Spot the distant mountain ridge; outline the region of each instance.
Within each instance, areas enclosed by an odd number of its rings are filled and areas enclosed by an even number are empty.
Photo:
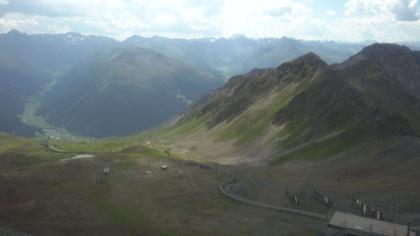
[[[272,38],[252,39],[242,36],[216,39],[212,38],[194,39],[171,39],[159,37],[153,37],[149,38],[138,36],[133,36],[124,41],[127,43],[156,50],[182,59],[197,66],[214,69],[221,73],[227,77],[243,73],[253,68],[266,68],[275,66],[295,58],[311,51],[316,52],[329,63],[341,62],[361,49],[364,44],[339,43],[335,42],[309,41],[299,40],[285,37],[281,38]]]
[[[92,56],[97,52],[104,49],[116,46],[119,42],[110,38],[97,36],[86,36],[76,33],[54,34],[38,34],[30,35],[13,30],[5,34],[0,34],[0,50],[1,54],[0,58],[2,63],[8,63],[9,66],[21,66],[25,67],[24,69],[46,74],[53,74],[70,68],[80,62],[87,59]]]

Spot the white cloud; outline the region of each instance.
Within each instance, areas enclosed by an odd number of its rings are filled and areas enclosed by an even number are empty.
[[[6,31],[14,28],[31,33],[53,33],[67,31],[75,31],[87,34],[100,34],[122,39],[135,34],[150,36],[154,35],[189,38],[205,36],[209,37],[230,36],[236,34],[244,34],[251,37],[275,37],[288,36],[306,39],[321,39],[351,41],[357,41],[369,39],[384,41],[418,40],[420,36],[420,25],[417,0],[348,0],[345,4],[344,14],[339,14],[330,6],[326,5],[324,9],[313,9],[309,7],[319,0],[216,0],[209,1],[203,0],[73,0],[8,0],[8,4],[0,7],[0,31]],[[0,4],[7,1],[0,0]]]
[[[0,29],[4,30],[8,30],[16,28],[18,28],[23,31],[30,31],[34,28],[36,28],[39,24],[39,17],[28,17],[20,13],[9,13],[5,15],[3,16],[5,17],[0,18]]]
[[[331,16],[336,16],[337,15],[336,11],[332,10],[326,10],[325,13],[326,15]]]
[[[313,25],[318,23],[318,20],[314,17],[310,8],[303,4],[295,1],[283,0],[261,0],[257,1],[247,0],[231,0],[224,3],[220,16],[217,19],[224,36],[229,36],[235,34],[244,34],[253,37],[262,37],[291,35],[295,37],[304,38],[310,37],[310,29]]]
[[[417,0],[349,0],[346,4],[346,10],[345,14],[348,16],[360,16],[364,17],[369,16],[375,16],[380,15],[391,16],[400,21],[416,21],[419,17],[419,13],[417,7]]]
[[[0,0],[0,6],[4,5],[8,5],[9,3],[9,1],[7,0]]]
[[[324,37],[328,39],[332,38],[337,40],[354,41],[373,40],[386,42],[417,41],[420,35],[420,20],[418,19],[417,0],[350,0],[346,3],[344,16],[339,17],[325,25],[326,29]]]

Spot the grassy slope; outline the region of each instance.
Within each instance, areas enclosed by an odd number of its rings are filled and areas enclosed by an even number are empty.
[[[122,203],[113,198],[111,193],[121,184],[121,176],[110,177],[103,185],[95,185],[89,184],[85,181],[75,182],[64,179],[60,190],[72,196],[76,192],[82,195],[84,204],[91,204],[98,212],[100,218],[102,218],[111,225],[121,225],[133,230],[139,225],[151,225],[144,228],[148,231],[154,232],[153,235],[170,235],[171,230],[154,226],[141,210],[134,209],[132,205]],[[60,159],[73,154],[50,152],[40,145],[40,142],[34,139],[28,139],[4,134],[0,134],[0,159],[3,175],[8,174],[10,180],[14,175],[24,170],[28,173],[36,175],[32,170],[35,172],[39,169],[49,168],[49,172],[53,172],[60,167],[55,164]],[[124,143],[125,146],[121,146],[122,140],[118,139],[111,139],[95,142],[73,142],[61,141],[54,143],[67,152],[82,153],[92,153],[101,152],[100,156],[103,161],[110,163],[114,172],[126,171],[136,166],[139,158],[143,159],[156,158],[152,162],[164,157],[163,153],[141,145],[135,146],[129,142]],[[90,169],[93,163],[87,162],[81,166],[77,173],[82,176],[86,175],[86,169]],[[42,176],[46,185],[51,185],[50,194],[54,194],[54,186],[53,179],[44,179],[49,176]],[[113,160],[120,160],[115,164],[111,164]],[[174,161],[166,160],[171,163]],[[107,151],[113,152],[107,154]],[[69,209],[63,209],[65,212]]]
[[[276,112],[286,105],[290,98],[291,90],[287,90],[275,96],[270,103],[265,105],[264,107],[260,107],[257,111],[250,113],[244,112],[246,113],[223,126],[215,135],[213,138],[218,141],[227,141],[233,139],[237,139],[239,144],[245,144],[250,142],[259,136],[264,134],[264,131],[270,123]],[[208,116],[201,116],[203,117],[194,118],[185,122],[182,122],[173,127],[162,128],[153,134],[158,136],[169,138],[176,138],[180,136],[191,134],[198,131],[207,130],[206,124]]]
[[[304,130],[291,123],[286,125],[287,129],[276,134],[275,135],[270,131],[273,127],[272,123],[278,113],[284,109],[296,95],[317,84],[323,80],[323,76],[326,72],[323,67],[312,54],[301,60],[307,60],[314,65],[320,65],[321,69],[311,66],[303,66],[304,69],[299,69],[300,65],[300,60],[290,63],[293,69],[286,74],[285,77],[279,78],[273,77],[273,71],[261,72],[254,72],[260,81],[259,86],[269,90],[259,91],[259,95],[254,98],[246,97],[245,91],[255,89],[251,72],[251,78],[242,78],[231,80],[224,90],[220,92],[221,96],[212,98],[219,108],[209,107],[210,112],[187,119],[182,120],[172,127],[165,127],[150,135],[168,139],[176,143],[185,136],[187,140],[191,134],[201,134],[216,142],[229,142],[234,141],[238,149],[246,150],[246,149],[261,145],[271,145],[280,140],[299,136]],[[237,107],[242,105],[248,101],[253,101],[251,105],[237,115],[233,119],[222,122],[217,125],[213,131],[209,132],[209,122],[216,117],[220,117],[220,113],[230,112],[228,109],[219,103],[225,99],[226,93],[233,107]],[[229,97],[233,92],[244,98],[238,99]],[[277,83],[283,83],[277,88]],[[278,70],[285,70],[286,66]],[[263,77],[268,75],[268,79]],[[251,85],[247,82],[251,80]]]
[[[2,165],[0,165],[0,169],[3,173],[17,171],[15,170],[23,169],[41,164],[57,161],[62,155],[55,153],[49,152],[41,145],[39,140],[35,139],[31,139],[0,133],[0,153]]]
[[[277,113],[281,112],[295,96],[314,84],[319,80],[322,72],[318,72],[309,77],[296,82],[292,82],[284,88],[275,91],[274,94],[266,94],[256,102],[246,111],[231,122],[227,123],[217,134],[217,140],[222,141],[237,139],[237,144],[250,144],[258,138],[262,138],[268,131]]]
[[[293,93],[293,89],[285,89],[276,95],[268,105],[264,107],[261,107],[256,111],[249,114],[246,112],[226,125],[226,126],[217,133],[217,140],[224,141],[232,139],[237,139],[239,144],[245,144],[255,140],[258,136],[264,135],[264,132],[271,122],[275,114],[280,110],[289,102],[291,98]]]
[[[223,173],[216,175],[213,171],[186,165],[184,161],[166,157],[163,152],[154,150],[132,141],[137,138],[99,140],[95,142],[67,142],[53,143],[66,151],[86,153],[104,151],[106,153],[96,153],[97,158],[63,162],[57,161],[75,154],[68,153],[52,153],[42,147],[37,140],[0,135],[0,164],[2,171],[0,178],[0,189],[12,185],[14,190],[0,193],[0,210],[3,219],[13,223],[12,227],[20,231],[45,235],[90,235],[94,234],[107,235],[135,235],[140,229],[147,235],[250,235],[261,226],[264,230],[268,227],[260,224],[267,217],[271,217],[271,213],[237,206],[222,198],[215,187],[226,178]],[[100,185],[94,181],[99,177],[104,166],[111,166],[111,173]],[[313,233],[313,229],[302,226],[301,229],[291,229],[298,235],[303,231]],[[289,228],[292,223],[284,223],[269,226]],[[171,168],[163,172],[159,169],[163,162]],[[124,141],[125,146],[115,149],[108,146],[117,147]],[[26,155],[22,162],[16,160],[21,155]],[[151,170],[153,174],[146,174],[146,170]],[[114,150],[108,154],[105,150]]]
[[[336,132],[344,132],[338,136],[308,145],[301,149],[282,157],[277,163],[295,159],[316,159],[330,157],[363,143],[395,136],[415,136],[419,131],[419,111],[415,104],[419,104],[400,84],[386,75],[375,65],[367,63],[361,63],[356,66],[348,69],[342,73],[347,77],[345,81],[335,78],[331,80],[326,80],[299,95],[284,112],[286,117],[282,119],[289,123],[286,124],[284,142],[279,142],[278,145],[289,147],[304,143],[312,137],[321,137],[326,134]]]
[[[351,140],[347,139],[341,135],[337,136],[333,136],[324,140],[316,141],[307,145],[305,145],[292,151],[278,157],[271,162],[272,164],[277,165],[283,164],[289,161],[304,160],[311,161],[315,161],[331,157],[336,155],[347,151],[355,147],[356,142]]]

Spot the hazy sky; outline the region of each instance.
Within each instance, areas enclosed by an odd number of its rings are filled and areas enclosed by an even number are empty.
[[[286,36],[304,39],[310,39],[352,41],[374,40],[381,41],[420,41],[420,13],[416,0],[237,0],[0,0],[0,33],[15,29],[29,33],[58,33],[71,31],[86,34],[106,35],[119,39],[123,39],[134,34],[149,36],[157,35],[171,37],[193,38],[200,37],[229,37],[235,34],[243,34],[250,37],[277,37]]]

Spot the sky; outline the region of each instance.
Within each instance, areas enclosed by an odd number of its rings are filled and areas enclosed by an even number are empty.
[[[370,40],[385,42],[420,41],[420,12],[417,0],[0,0],[0,32],[6,32],[14,29],[27,33],[53,33],[76,32],[89,35],[100,35],[112,37],[119,40],[123,40],[131,35],[158,36],[177,38],[228,37],[239,34],[254,38],[273,37],[290,37],[309,40],[329,40],[355,42]]]

